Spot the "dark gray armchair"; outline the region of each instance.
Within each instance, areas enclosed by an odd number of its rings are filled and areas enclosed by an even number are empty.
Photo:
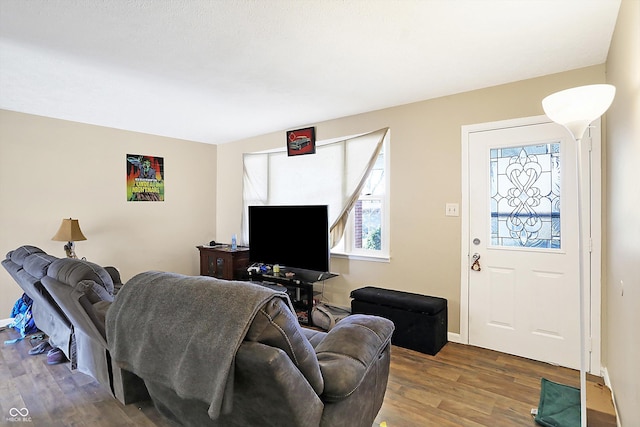
[[[130,368],[143,379],[157,410],[173,421],[184,426],[278,426],[328,426],[371,427],[382,404],[388,380],[393,323],[387,319],[366,315],[347,316],[328,333],[300,327],[285,294],[272,290],[260,291],[249,287],[263,288],[244,282],[230,282],[207,277],[192,277],[160,272],[149,272],[138,275],[125,284],[107,315],[107,336],[113,357],[121,366]],[[259,307],[250,321],[235,353],[231,392],[226,396],[231,402],[231,406],[212,416],[212,403],[198,396],[202,393],[194,383],[225,365],[215,355],[218,347],[233,347],[235,340],[225,335],[215,343],[211,338],[226,321],[235,322],[233,310],[218,312],[213,295],[221,295],[222,306],[251,304],[241,288],[249,288],[250,292],[274,292],[275,296]],[[131,338],[128,324],[135,322],[138,335],[126,350],[121,350]],[[219,285],[225,288],[220,294],[205,294],[203,289]],[[148,353],[141,358],[140,345]],[[173,341],[177,334],[183,334],[179,340]],[[203,381],[205,388],[210,382]]]

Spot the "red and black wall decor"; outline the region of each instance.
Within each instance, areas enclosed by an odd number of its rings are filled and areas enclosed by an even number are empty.
[[[310,127],[296,130],[287,131],[287,152],[288,156],[294,156],[308,154],[314,154],[316,150],[315,127]]]

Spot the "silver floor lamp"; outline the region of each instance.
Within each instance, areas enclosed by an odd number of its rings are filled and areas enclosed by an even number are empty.
[[[581,141],[588,126],[608,110],[615,96],[615,87],[607,84],[595,84],[568,89],[550,95],[543,99],[542,104],[545,113],[553,121],[567,128],[577,143],[577,155],[576,159],[578,202],[578,232],[580,311],[580,414],[582,427],[587,427],[586,382],[586,310],[584,301],[585,289],[583,266],[582,210],[581,181],[582,183]]]

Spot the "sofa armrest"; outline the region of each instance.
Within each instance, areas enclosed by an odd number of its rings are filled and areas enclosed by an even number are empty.
[[[375,316],[356,314],[347,317],[340,321],[324,338],[315,348],[324,381],[324,392],[322,397],[326,402],[336,401],[346,398],[356,391],[370,370],[388,347],[394,330],[394,324],[390,320]]]
[[[123,285],[118,269],[112,266],[106,266],[104,268],[111,277],[114,285],[113,295],[116,296],[118,292]]]
[[[244,341],[239,348],[236,357],[233,405],[235,416],[231,414],[235,422],[221,417],[219,425],[266,426],[319,426],[324,405],[316,392],[284,350],[256,342]]]

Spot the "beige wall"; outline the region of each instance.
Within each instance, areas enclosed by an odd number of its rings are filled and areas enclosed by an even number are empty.
[[[549,93],[577,85],[605,82],[604,65],[573,71],[378,111],[314,124],[319,140],[374,130],[387,126],[391,127],[391,259],[389,263],[332,258],[332,270],[341,276],[327,281],[324,286],[325,299],[336,304],[349,306],[349,292],[364,285],[370,285],[444,297],[449,301],[449,332],[460,333],[460,276],[461,218],[445,217],[445,203],[450,202],[461,203],[461,126],[471,124],[544,114],[540,102]],[[221,240],[239,232],[241,224],[242,153],[284,146],[285,135],[284,131],[223,145],[218,147],[218,200],[217,230]]]
[[[7,252],[23,244],[32,244],[53,255],[64,256],[63,242],[50,241],[64,217],[78,218],[82,229],[88,240],[76,243],[77,254],[97,263],[119,267],[124,281],[142,271],[156,269],[191,274],[200,272],[196,245],[212,240],[215,234],[216,162],[216,146],[113,129],[0,110],[0,256],[3,260]],[[166,202],[126,202],[126,154],[143,154],[165,157]],[[0,318],[9,317],[11,307],[22,292],[4,268],[0,268]]]
[[[606,66],[608,83],[615,85],[617,89],[616,97],[607,115],[607,140],[605,152],[605,209],[604,290],[606,305],[607,321],[603,333],[606,339],[604,347],[605,362],[611,381],[622,425],[631,426],[640,424],[640,371],[638,367],[640,355],[640,195],[638,170],[640,163],[640,3],[636,0],[623,0],[620,11]]]

